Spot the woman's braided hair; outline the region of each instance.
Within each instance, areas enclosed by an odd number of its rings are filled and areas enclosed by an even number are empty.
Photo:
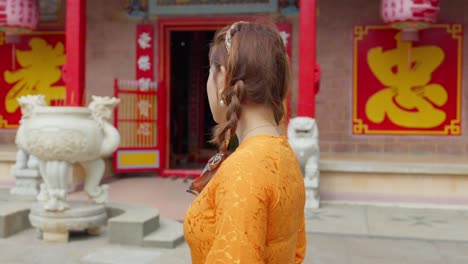
[[[227,108],[226,115],[226,121],[215,127],[211,142],[217,145],[219,149],[219,153],[216,159],[217,164],[210,169],[206,168],[202,175],[206,178],[193,182],[191,189],[195,185],[195,191],[199,192],[209,180],[226,157],[229,143],[237,128],[238,122],[242,114],[242,104],[260,104],[269,107],[273,110],[275,121],[279,125],[285,114],[284,102],[289,90],[290,74],[289,61],[283,41],[275,25],[270,22],[237,22],[216,32],[209,54],[210,64],[215,67],[215,74],[219,72],[222,65],[226,70],[225,84],[219,99],[223,101]]]

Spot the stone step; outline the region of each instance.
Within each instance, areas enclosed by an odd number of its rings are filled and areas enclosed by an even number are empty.
[[[140,246],[159,248],[173,248],[180,244],[184,241],[183,232],[183,225],[179,222],[160,217],[158,209],[141,206],[118,203],[110,203],[106,204],[107,214],[109,218],[107,222],[109,243],[114,244]],[[0,188],[0,193],[4,193],[7,199],[0,199],[0,238],[6,238],[31,227],[29,215],[31,206],[31,202],[20,201],[9,195],[6,190]]]
[[[184,241],[184,237],[183,224],[179,222],[164,218],[160,218],[160,224],[159,228],[147,236],[145,236],[143,242],[143,246],[147,247],[166,248],[170,249],[174,248],[180,244]]]
[[[109,238],[110,243],[126,245],[142,246],[144,237],[157,229],[158,229],[160,223],[159,218],[159,212],[156,208],[152,208],[119,204],[108,204],[108,212],[122,212],[118,215],[113,217],[108,220]]]
[[[31,227],[28,217],[30,209],[30,203],[12,202],[2,202],[0,205],[0,238],[5,238],[13,235],[26,229]]]

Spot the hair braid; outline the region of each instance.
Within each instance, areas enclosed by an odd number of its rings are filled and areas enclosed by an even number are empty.
[[[201,176],[193,182],[189,191],[199,193],[215,173],[221,164],[226,158],[229,144],[231,139],[235,134],[242,114],[242,105],[249,103],[267,106],[272,110],[276,123],[281,127],[284,123],[285,109],[284,100],[289,92],[290,72],[288,59],[282,38],[273,22],[244,22],[240,21],[228,26],[217,32],[210,50],[210,66],[216,65],[218,71],[223,65],[225,69],[225,82],[220,95],[225,104],[226,115],[225,122],[219,123],[214,130],[212,142],[218,146],[219,152],[210,161]]]
[[[224,96],[226,101],[227,108],[226,115],[226,122],[219,125],[215,128],[215,134],[213,142],[219,146],[220,152],[226,153],[229,145],[230,140],[235,133],[237,128],[238,122],[241,116],[242,112],[242,103],[245,97],[245,86],[243,80],[238,80],[234,85],[224,91],[227,95]]]
[[[231,138],[235,134],[242,111],[242,107],[241,103],[243,102],[245,95],[245,86],[243,80],[234,80],[227,77],[225,87],[221,96],[224,100],[227,107],[226,116],[226,122],[220,124],[215,127],[213,140],[211,142],[216,144],[219,148],[220,152],[226,154]],[[247,22],[237,22],[230,27],[222,36],[218,36],[219,39],[226,43],[227,61],[227,73],[232,72],[232,66],[236,64],[236,60],[237,51],[231,52],[233,46],[235,34],[241,31],[241,26]]]

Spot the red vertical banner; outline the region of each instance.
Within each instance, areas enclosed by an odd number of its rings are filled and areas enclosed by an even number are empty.
[[[138,87],[139,91],[145,92],[152,88],[150,84],[154,81],[154,27],[150,24],[142,24],[137,25],[136,36],[136,78],[139,84]],[[150,100],[143,94],[138,94],[136,104],[138,108],[137,115],[137,132],[136,134],[137,140],[142,146],[146,145],[147,141],[151,136],[156,134],[156,131],[152,131],[154,127],[149,120],[150,118],[151,108],[156,107],[155,103]]]
[[[136,79],[141,83],[148,83],[154,80],[154,29],[153,25],[149,24],[141,24],[137,25],[136,44]]]

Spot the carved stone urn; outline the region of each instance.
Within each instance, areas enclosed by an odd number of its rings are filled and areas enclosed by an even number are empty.
[[[23,198],[35,199],[39,192],[39,188],[42,181],[42,178],[39,172],[39,162],[36,157],[26,152],[21,144],[25,140],[22,140],[23,132],[23,128],[22,124],[28,120],[32,114],[32,109],[36,106],[46,106],[45,96],[41,95],[37,96],[28,96],[30,95],[18,98],[18,102],[21,107],[22,116],[15,141],[18,148],[15,165],[12,168],[12,173],[16,180],[16,186],[10,190],[11,194],[19,196]]]
[[[105,203],[108,197],[107,186],[99,184],[104,174],[105,166],[103,158],[109,156],[116,150],[120,143],[120,136],[118,131],[110,122],[114,109],[121,100],[115,98],[94,96],[88,107],[50,106],[43,106],[35,103],[34,96],[29,96],[29,100],[22,100],[22,107],[27,108],[31,115],[21,124],[17,137],[18,145],[28,153],[35,156],[39,161],[39,167],[44,183],[37,198],[46,211],[64,211],[70,207],[66,202],[70,167],[74,163],[80,163],[84,169],[86,175],[84,188],[88,195],[97,203]]]

